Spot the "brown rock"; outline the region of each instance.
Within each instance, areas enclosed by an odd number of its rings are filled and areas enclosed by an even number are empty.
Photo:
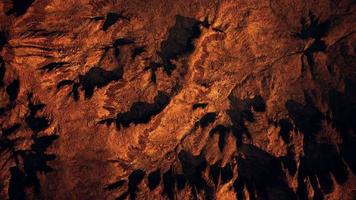
[[[355,5],[352,0],[336,1],[284,1],[280,0],[202,1],[113,1],[9,0],[0,2],[0,120],[1,127],[0,144],[0,199],[287,199],[356,199],[356,135]]]

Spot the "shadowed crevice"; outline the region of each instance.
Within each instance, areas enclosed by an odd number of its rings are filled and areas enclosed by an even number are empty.
[[[63,80],[59,82],[56,87],[58,88],[56,89],[61,89],[65,86],[67,85],[71,85],[75,82],[72,80]]]
[[[192,109],[195,110],[199,108],[203,108],[202,109],[206,108],[208,104],[206,103],[195,103],[197,104],[193,104]]]
[[[123,68],[119,67],[111,71],[103,69],[99,67],[93,67],[87,72],[83,75],[79,75],[78,80],[64,80],[60,81],[57,85],[57,89],[62,89],[64,86],[68,85],[72,85],[72,89],[70,93],[71,96],[73,96],[74,100],[78,101],[80,96],[78,90],[80,89],[84,91],[84,93],[85,99],[89,99],[93,96],[95,88],[101,88],[107,85],[112,82],[117,81],[118,81],[122,78],[123,72]]]
[[[305,184],[305,179],[309,178],[314,194],[314,199],[323,199],[325,195],[330,193],[334,190],[334,186],[331,175],[334,176],[338,183],[343,184],[346,180],[348,176],[347,169],[342,160],[342,158],[335,145],[326,143],[318,139],[320,135],[322,121],[325,120],[325,116],[315,105],[310,95],[306,91],[305,96],[305,105],[292,100],[288,100],[285,105],[288,111],[289,115],[298,131],[304,135],[303,144],[303,153],[298,170],[298,184],[297,193],[298,197],[302,199],[308,197],[307,187]],[[285,161],[288,167],[288,160],[283,160]]]
[[[138,56],[145,52],[145,46],[141,46],[134,48],[132,51],[131,55],[131,59],[134,59]]]
[[[125,180],[120,180],[118,181],[108,185],[103,189],[107,190],[114,190],[122,187],[126,182]]]
[[[139,189],[138,190],[138,186],[142,181],[145,175],[145,172],[141,170],[136,170],[132,172],[128,178],[128,191],[130,195],[130,199],[132,200],[136,199],[136,193]]]
[[[329,96],[328,103],[332,113],[331,120],[332,124],[339,132],[343,142],[339,146],[341,154],[350,168],[355,175],[356,173],[356,159],[354,155],[356,151],[356,139],[355,135],[356,131],[356,91],[355,93],[356,82],[348,79],[345,79],[345,88],[343,92],[340,92],[334,89],[329,91]]]
[[[233,169],[230,163],[228,163],[223,167],[221,169],[221,180],[222,184],[225,184],[233,178]]]
[[[167,199],[174,200],[175,198],[175,184],[176,186],[174,174],[172,170],[173,169],[170,169],[164,173],[163,176],[163,195],[165,195],[169,198]]]
[[[20,89],[20,81],[17,79],[13,80],[6,88],[6,91],[10,101],[12,101],[16,100],[17,97]]]
[[[128,196],[130,199],[131,200],[135,200],[136,198],[136,194],[139,190],[138,186],[140,185],[143,180],[145,176],[145,171],[141,170],[142,169],[139,169],[135,170],[129,175],[128,180],[128,187],[127,191],[126,191],[118,197],[117,196],[116,200],[123,200],[127,198]],[[116,182],[105,187],[105,189],[110,190],[114,190],[119,188],[123,186],[126,182],[125,180],[120,180]]]
[[[284,141],[285,143],[289,144],[290,142],[290,133],[293,129],[293,125],[291,123],[288,119],[282,119],[278,121],[278,126],[279,124],[280,129],[279,133],[281,137]]]
[[[254,122],[255,120],[254,115],[252,111],[259,112],[263,112],[266,110],[266,106],[265,101],[262,97],[263,96],[258,95],[252,98],[240,99],[235,97],[230,94],[229,97],[230,105],[230,109],[226,111],[231,120],[232,124],[230,128],[232,132],[236,138],[236,141],[238,146],[242,144],[243,138],[245,135],[248,139],[252,139],[250,134],[245,124],[245,121],[250,122]]]
[[[220,178],[221,169],[220,164],[221,166],[221,160],[218,161],[212,165],[210,166],[209,175],[209,176],[212,180],[216,188],[218,186]]]
[[[267,199],[288,199],[292,200],[297,198],[290,187],[289,187],[278,159],[266,152],[252,145],[247,145],[245,144],[240,146],[239,151],[240,149],[239,156],[235,159],[237,159],[238,169],[238,176],[233,185],[236,191],[237,199],[247,199],[243,193],[243,188],[246,186],[250,197],[253,197],[251,199]]]
[[[334,189],[334,185],[332,179],[331,174],[335,177],[336,181],[340,184],[344,184],[347,179],[347,169],[342,160],[337,150],[335,145],[322,143],[309,142],[311,143],[305,144],[304,155],[301,159],[301,163],[299,168],[298,181],[298,188],[297,193],[300,198],[307,196],[306,186],[305,185],[304,180],[307,176],[311,181],[312,187],[315,193],[314,198],[323,198],[324,195],[331,193]]]
[[[37,112],[42,110],[45,106],[46,105],[42,103],[34,104],[32,101],[33,94],[31,93],[29,94],[28,95],[28,105],[29,111],[25,119],[25,121],[30,129],[35,133],[37,133],[49,127],[50,122],[46,116],[37,116]]]
[[[87,72],[83,75],[80,74],[77,79],[71,80],[67,79],[60,81],[57,85],[57,89],[60,89],[67,85],[72,85],[72,89],[69,95],[73,96],[74,100],[78,101],[80,97],[79,90],[80,89],[84,91],[84,95],[85,99],[90,99],[94,94],[94,90],[97,88],[101,88],[106,86],[112,82],[118,81],[123,78],[124,70],[123,66],[119,65],[112,70],[107,70],[100,67],[93,67]],[[114,57],[118,62],[120,51],[120,47],[126,45],[133,44],[134,42],[133,40],[125,38],[119,38],[114,41],[112,47],[108,47],[104,50],[106,51],[110,48],[114,48]],[[55,63],[46,67],[47,71],[48,69],[52,70],[56,68],[61,67],[62,63]],[[65,65],[66,63],[62,64]]]
[[[153,103],[143,102],[142,101],[134,102],[131,107],[129,111],[120,113],[117,114],[116,118],[112,118],[106,119],[99,121],[99,124],[105,124],[109,125],[115,121],[117,128],[119,129],[123,127],[126,128],[127,126],[128,128],[131,123],[136,124],[148,123],[152,117],[159,114],[168,105],[170,101],[170,97],[165,92],[159,91],[158,92],[154,99]]]
[[[210,124],[214,122],[216,120],[217,114],[216,112],[211,112],[207,113],[199,120],[195,126],[199,125],[201,128],[205,128]]]
[[[123,13],[119,13],[109,12],[106,16],[105,21],[104,21],[102,29],[105,31],[106,31],[120,19],[124,19],[127,20],[129,19],[121,14]]]
[[[207,167],[207,164],[204,151],[202,151],[200,155],[196,156],[193,155],[189,152],[185,151],[181,151],[178,155],[179,160],[182,166],[183,172],[188,182],[188,183],[191,187],[193,196],[197,199],[197,193],[198,191],[202,191],[205,199],[214,199],[214,188],[210,186],[204,178],[203,175],[204,172]]]
[[[297,171],[297,167],[296,156],[292,148],[289,147],[287,150],[287,155],[279,158],[283,164],[284,168],[286,168],[291,175],[293,176],[295,175]]]
[[[47,149],[54,141],[58,139],[58,135],[52,135],[39,137],[33,134],[32,139],[33,143],[29,150],[17,150],[15,155],[17,160],[17,156],[22,159],[23,167],[24,168],[20,167],[19,163],[14,167],[10,168],[10,172],[11,176],[8,190],[10,199],[25,199],[25,188],[32,188],[36,197],[40,194],[41,185],[40,184],[40,180],[38,176],[39,173],[48,173],[54,170],[49,166],[48,166],[47,162],[55,159],[57,157],[53,154],[49,154],[45,153]]]
[[[2,87],[4,85],[3,80],[5,76],[6,69],[5,67],[5,63],[2,57],[0,55],[0,87]],[[1,52],[1,48],[0,50]]]
[[[118,128],[122,127],[120,126],[127,127],[132,123],[136,124],[143,123],[148,123],[151,118],[152,117],[158,114],[169,104],[170,100],[170,98],[166,93],[159,91],[157,95],[154,99],[154,103],[141,102],[137,102],[133,103],[130,109],[130,111],[122,113],[118,113],[116,119],[116,124]]]
[[[12,7],[8,12],[7,10],[6,15],[10,15],[15,13],[15,16],[18,17],[26,13],[28,9],[35,1],[36,0],[12,0]]]
[[[148,178],[148,182],[149,184],[148,183],[149,188],[151,191],[155,189],[160,183],[161,179],[161,174],[159,169],[154,171],[150,173],[149,173]]]
[[[56,69],[61,68],[66,65],[70,63],[67,62],[54,62],[47,64],[44,66],[38,69],[45,72],[50,72]]]
[[[85,98],[91,98],[93,95],[95,87],[96,88],[101,88],[105,86],[111,82],[120,80],[122,77],[123,73],[123,69],[121,68],[114,69],[113,71],[109,71],[98,67],[92,67],[87,73],[83,75],[79,75],[79,82],[82,87],[82,90],[84,90]]]
[[[194,47],[193,40],[199,37],[201,33],[199,26],[201,22],[195,19],[178,15],[176,17],[176,21],[173,27],[168,30],[168,34],[167,39],[162,42],[158,54],[160,57],[163,64],[164,71],[169,75],[172,73],[176,66],[170,61],[191,53],[194,51]]]
[[[9,35],[8,34],[7,32],[1,31],[0,32],[0,52],[5,45],[6,43],[7,45]]]
[[[325,42],[322,38],[326,37],[331,27],[331,21],[329,20],[325,20],[327,21],[320,22],[318,18],[310,11],[307,19],[306,20],[303,16],[300,21],[301,25],[302,26],[300,31],[296,33],[293,33],[293,36],[297,38],[302,40],[306,40],[311,38],[314,39],[313,43],[303,51],[303,54],[301,58],[302,60],[302,69],[303,73],[306,69],[306,66],[304,65],[303,58],[305,56],[307,60],[312,77],[315,78],[316,74],[315,68],[314,53],[319,52],[323,52],[326,50],[327,46]]]
[[[218,134],[219,135],[218,146],[220,151],[223,151],[224,148],[226,143],[226,139],[225,138],[228,132],[229,133],[230,131],[231,130],[223,125],[220,124],[218,125],[212,129],[211,130],[209,134],[210,137],[213,137],[214,134]]]
[[[316,135],[320,130],[321,128],[321,123],[324,118],[324,116],[316,107],[311,99],[308,94],[305,94],[305,98],[306,104],[304,105],[293,100],[289,100],[284,104],[287,109],[290,117],[293,121],[297,130],[298,130],[304,134],[304,141],[312,139],[313,141]]]
[[[321,22],[319,20],[310,10],[308,17],[306,20],[303,16],[300,21],[301,26],[302,26],[300,31],[295,33],[293,33],[293,36],[300,39],[305,40],[309,38],[313,38],[317,40],[319,40],[324,37],[326,37],[329,31],[331,22],[328,20]]]

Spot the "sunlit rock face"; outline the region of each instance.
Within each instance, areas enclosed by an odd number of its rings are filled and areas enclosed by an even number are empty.
[[[269,200],[318,199],[352,200],[356,198],[356,64],[355,56],[356,30],[355,3],[351,0],[286,1],[282,0],[236,0],[226,1],[204,0],[198,1],[172,0],[168,1],[72,0],[2,0],[0,6],[0,199],[167,199],[171,200],[190,199],[248,199]]]

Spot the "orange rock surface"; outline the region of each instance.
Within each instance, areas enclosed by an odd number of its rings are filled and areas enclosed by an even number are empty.
[[[264,199],[276,200],[310,199],[351,200],[356,199],[356,62],[355,58],[356,6],[353,0],[317,0],[313,1],[293,0],[170,0],[166,1],[152,0],[2,0],[0,6],[0,199],[210,199]]]

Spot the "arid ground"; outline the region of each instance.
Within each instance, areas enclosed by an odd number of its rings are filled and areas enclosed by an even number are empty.
[[[156,200],[160,199],[177,200],[204,199],[231,200],[235,199],[278,200],[311,199],[356,200],[356,4],[354,0],[0,0],[0,199],[20,200],[25,199],[86,200],[103,199]]]

